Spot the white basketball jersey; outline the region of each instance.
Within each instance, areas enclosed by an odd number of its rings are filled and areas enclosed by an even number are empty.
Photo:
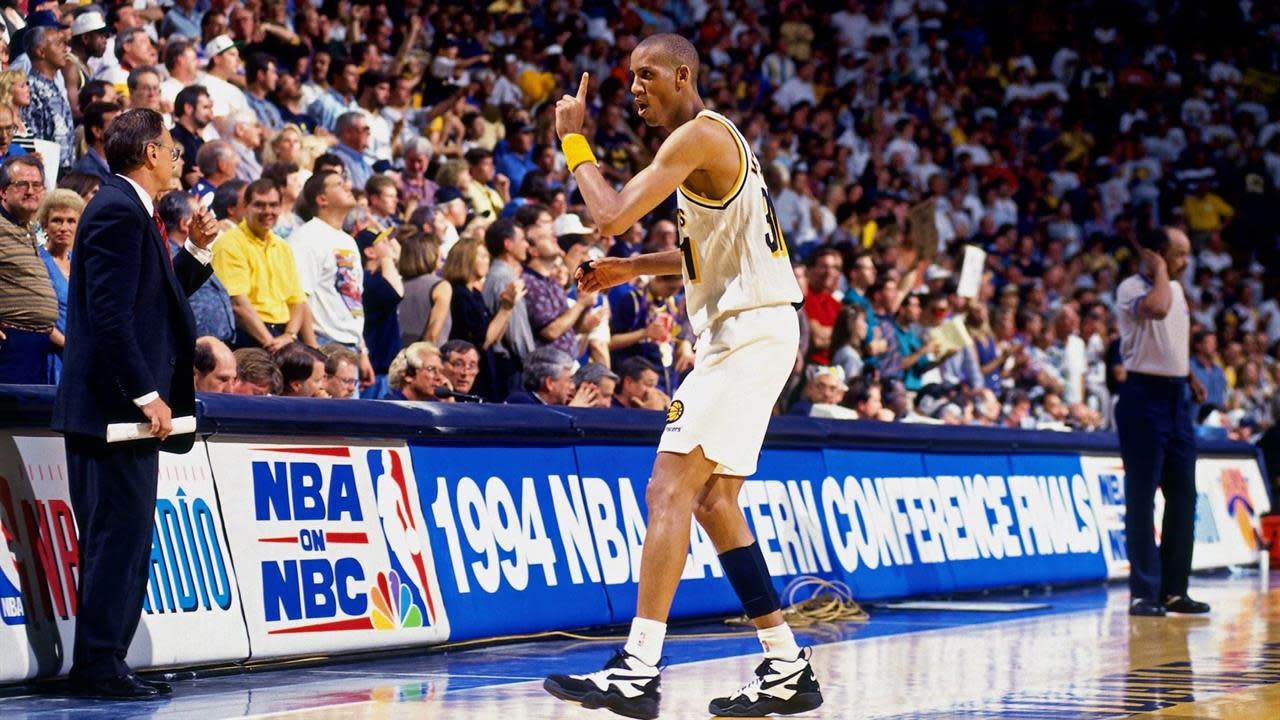
[[[723,124],[733,136],[740,161],[738,179],[722,201],[706,198],[681,185],[677,192],[679,245],[683,255],[683,272],[687,308],[692,328],[699,335],[723,315],[756,308],[799,303],[803,297],[791,267],[786,246],[758,163],[744,138],[728,118],[709,110],[703,110],[696,116]]]

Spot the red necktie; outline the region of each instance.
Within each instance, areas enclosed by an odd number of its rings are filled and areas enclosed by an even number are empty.
[[[171,268],[173,265],[172,253],[169,246],[169,241],[166,228],[156,209],[153,214],[153,220],[160,235],[165,252],[165,256],[169,261]]]

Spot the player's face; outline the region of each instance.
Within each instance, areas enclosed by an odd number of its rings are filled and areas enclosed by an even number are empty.
[[[658,52],[653,48],[639,47],[631,54],[631,66],[633,74],[632,92],[635,97],[635,106],[637,114],[650,126],[661,126],[670,114],[677,91],[675,68],[658,56]]]

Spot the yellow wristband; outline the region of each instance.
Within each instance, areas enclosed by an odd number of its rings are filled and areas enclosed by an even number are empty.
[[[594,164],[599,164],[585,136],[579,133],[571,133],[562,139],[562,149],[565,155],[568,168],[571,173],[580,165],[585,162],[590,162]]]

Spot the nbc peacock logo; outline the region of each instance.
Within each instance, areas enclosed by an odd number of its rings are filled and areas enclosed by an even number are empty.
[[[410,587],[401,582],[399,575],[394,569],[385,573],[379,572],[375,583],[370,590],[369,595],[372,606],[370,617],[373,628],[377,630],[386,630],[419,628],[423,626],[423,616],[421,608],[414,600]]]

